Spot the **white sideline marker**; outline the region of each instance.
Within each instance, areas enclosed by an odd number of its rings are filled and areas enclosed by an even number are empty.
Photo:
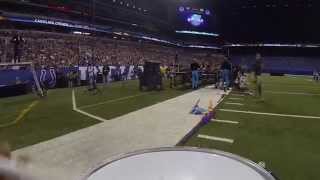
[[[231,96],[235,96],[244,97],[246,95],[242,94],[230,94]]]
[[[226,112],[243,113],[248,114],[265,115],[272,116],[289,117],[297,118],[312,119],[320,119],[320,117],[318,116],[307,116],[299,115],[285,114],[269,113],[260,112],[246,111],[242,111],[230,109],[219,109],[217,110]]]
[[[227,102],[224,104],[232,105],[243,106],[245,104],[239,103]]]
[[[228,98],[231,100],[245,100],[242,98]]]
[[[73,110],[79,113],[94,119],[98,120],[102,122],[107,121],[107,120],[98,116],[96,116],[92,114],[88,113],[77,108],[75,94],[74,88],[72,91],[72,98]]]
[[[239,122],[237,121],[223,120],[213,119],[210,121],[215,122],[221,123],[232,124],[239,124]]]
[[[196,137],[203,139],[206,139],[216,141],[224,142],[232,144],[234,143],[234,140],[232,139],[218,137],[205,135],[200,134]]]

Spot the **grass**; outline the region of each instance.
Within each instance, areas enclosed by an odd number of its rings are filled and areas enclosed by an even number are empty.
[[[240,124],[236,125],[215,123],[211,123],[205,126],[187,142],[186,146],[192,146],[217,149],[237,154],[255,161],[265,161],[268,168],[272,170],[282,180],[319,180],[319,174],[318,169],[320,161],[320,119],[313,119],[295,118],[271,116],[226,112],[218,111],[217,115],[217,119],[240,121]],[[264,93],[263,94],[264,102],[251,96],[245,96],[243,100],[230,100],[231,94],[220,104],[218,108],[275,113],[303,115],[320,116],[319,106],[320,100],[320,96],[273,94],[266,92],[270,91],[300,92],[307,93],[320,93],[320,84],[310,81],[311,78],[299,77],[277,77],[263,76],[262,79]],[[218,142],[197,138],[197,134],[201,134],[229,138],[236,140],[234,144]],[[243,106],[228,105],[224,103],[230,101],[242,103],[245,105]]]
[[[320,159],[320,119],[311,119],[283,117],[226,112],[218,111],[217,119],[239,121],[239,124],[231,124],[211,123],[205,126],[187,142],[186,146],[192,146],[217,149],[237,154],[255,161],[265,161],[268,168],[277,174],[281,180],[318,180],[319,174],[318,170]],[[101,122],[72,111],[71,89],[59,89],[51,91],[46,99],[40,99],[31,95],[0,99],[0,125],[14,121],[24,109],[28,107],[34,100],[40,101],[24,118],[20,123],[10,127],[0,128],[0,140],[8,140],[15,150],[17,149],[44,141],[96,124]],[[319,106],[320,100],[320,83],[311,82],[309,77],[278,77],[262,76],[263,90],[263,101],[247,95],[241,100],[231,100],[232,93],[220,104],[218,108],[286,114],[290,114],[310,116],[320,116]],[[164,91],[156,92],[139,92],[137,81],[128,81],[124,83],[115,83],[101,87],[102,94],[93,95],[87,92],[85,87],[76,88],[76,97],[78,108],[108,120],[169,99],[184,94],[188,90],[169,89],[167,83]],[[228,138],[235,140],[234,144],[224,143],[196,138],[198,134]],[[271,92],[292,92],[309,93],[313,95],[272,94]],[[228,102],[244,103],[244,106],[239,106],[224,104]],[[80,108],[95,104],[105,102],[105,104],[84,108]],[[129,97],[123,100],[119,98]]]
[[[167,81],[165,84],[167,88],[162,91],[140,92],[136,81],[129,81],[125,83],[127,84],[117,83],[111,88],[106,86],[102,89],[104,93],[101,95],[93,96],[87,93],[83,93],[85,90],[82,88],[77,90],[76,94],[77,104],[80,109],[83,106],[95,104],[98,102],[107,102],[108,103],[102,105],[86,108],[84,110],[89,113],[97,115],[106,119],[111,119],[140,109],[169,99],[173,98],[188,92],[187,90],[175,89],[170,89]],[[121,100],[121,99],[128,97],[127,99]]]
[[[96,124],[101,122],[82,115],[72,110],[72,103],[71,99],[72,89],[57,89],[49,91],[48,97],[44,99],[40,99],[31,94],[23,96],[0,99],[0,125],[14,121],[22,111],[30,105],[34,100],[39,100],[39,103],[24,117],[21,122],[13,126],[2,128],[0,128],[0,141],[8,141],[11,145],[13,149],[17,149],[45,141]],[[127,96],[140,95],[139,97],[105,104],[84,110],[107,119],[111,119],[128,113],[186,93],[186,90],[174,89],[169,89],[167,83],[164,91],[156,92],[140,92],[138,89],[138,81],[128,81],[125,83],[113,83],[107,86],[101,86],[102,94],[93,95],[87,92],[85,87],[76,88],[76,97],[78,107],[113,100]]]

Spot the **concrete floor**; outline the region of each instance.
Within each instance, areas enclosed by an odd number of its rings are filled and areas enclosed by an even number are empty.
[[[13,155],[25,155],[29,157],[31,161],[27,169],[35,174],[38,174],[48,180],[54,179],[65,180],[78,180],[92,168],[96,166],[104,160],[113,156],[138,150],[150,148],[175,146],[187,133],[199,123],[201,116],[192,115],[188,113],[199,98],[200,100],[200,107],[207,108],[209,104],[209,100],[212,100],[214,107],[221,98],[223,92],[219,90],[208,88],[204,88],[199,90],[159,103],[105,122],[41,143],[15,151]]]

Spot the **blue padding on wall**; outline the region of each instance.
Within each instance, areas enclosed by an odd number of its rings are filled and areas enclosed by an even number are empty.
[[[0,85],[10,85],[15,84],[16,80],[16,78],[19,78],[20,81],[25,82],[31,82],[33,81],[33,77],[32,73],[28,70],[1,70],[0,73]]]

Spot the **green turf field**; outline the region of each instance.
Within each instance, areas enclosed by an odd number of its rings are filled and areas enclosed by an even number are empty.
[[[100,121],[91,118],[78,113],[72,110],[72,89],[59,89],[49,91],[48,97],[44,99],[40,99],[31,94],[17,97],[0,99],[0,141],[9,141],[13,148],[16,149],[44,141],[99,123]],[[128,81],[124,83],[113,83],[107,86],[101,87],[102,94],[93,95],[87,92],[85,87],[75,89],[75,94],[78,108],[89,113],[99,116],[107,120],[157,103],[183,94],[189,91],[177,89],[169,89],[167,83],[164,91],[156,92],[140,92],[138,89],[138,81]],[[39,101],[29,112],[25,113],[25,116],[9,127],[8,124],[15,122],[19,115],[35,101]],[[84,107],[88,105],[95,105],[90,107]]]
[[[311,116],[319,117],[314,119],[308,118],[286,117],[265,115],[249,114],[234,112],[217,111],[217,119],[224,120],[238,121],[240,124],[226,124],[213,122],[205,126],[187,142],[186,146],[193,146],[205,148],[212,148],[234,153],[253,160],[257,162],[262,161],[266,162],[268,168],[272,170],[282,180],[318,180],[320,176],[319,169],[320,161],[320,105],[320,84],[310,81],[311,77],[278,77],[262,76],[261,80],[263,84],[263,100],[250,96],[238,97],[236,92],[233,92],[225,98],[223,102],[219,105],[218,109],[223,109],[260,112],[292,115]],[[198,138],[198,134],[226,138],[234,140],[234,144]],[[227,102],[244,104],[242,106],[227,104]]]

